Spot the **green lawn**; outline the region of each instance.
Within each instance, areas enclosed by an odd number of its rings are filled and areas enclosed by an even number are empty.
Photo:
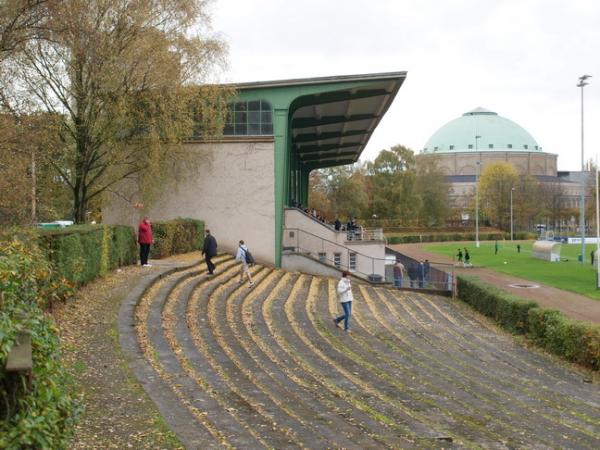
[[[600,299],[600,290],[596,290],[596,270],[590,263],[590,252],[596,249],[596,244],[586,244],[586,253],[585,264],[578,263],[578,256],[581,249],[581,245],[571,244],[561,244],[561,262],[547,262],[532,257],[530,252],[534,241],[498,241],[499,250],[497,255],[494,254],[494,241],[481,242],[478,249],[472,242],[466,245],[471,256],[471,261],[473,265],[512,275],[581,294],[596,299]],[[459,247],[464,248],[466,243],[432,243],[424,247],[428,251],[446,255],[455,258]],[[521,253],[517,253],[517,244],[521,244]]]

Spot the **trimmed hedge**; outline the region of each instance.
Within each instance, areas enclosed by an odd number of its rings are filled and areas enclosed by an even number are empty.
[[[526,335],[537,345],[568,360],[597,371],[600,370],[600,326],[595,324],[580,322],[568,318],[558,311],[539,308],[537,303],[506,293],[495,287],[484,283],[473,277],[458,276],[457,281],[458,297],[478,311],[494,320],[509,331]]]
[[[0,448],[13,450],[45,448],[60,449],[66,448],[72,436],[79,409],[77,402],[71,388],[72,381],[61,364],[59,356],[59,343],[54,323],[42,310],[49,298],[60,297],[65,293],[62,284],[53,272],[50,265],[33,240],[26,244],[16,239],[12,241],[0,241]],[[30,392],[25,388],[27,383],[25,374],[6,373],[5,369],[6,359],[15,342],[17,334],[26,331],[32,336],[33,379]]]
[[[439,234],[431,233],[403,235],[401,236],[388,236],[388,244],[402,244],[409,243],[432,242],[463,241],[475,240],[475,232],[467,232],[465,233],[449,233],[445,234],[443,233]],[[487,233],[479,234],[480,240],[493,240],[502,239],[506,236],[501,232],[494,233]]]
[[[204,222],[199,220],[191,219],[178,219],[166,222],[156,222],[152,223],[153,236],[155,241],[151,248],[151,254],[153,258],[162,258],[176,254],[185,253],[202,249],[204,242]]]
[[[124,265],[134,264],[137,259],[137,247],[135,234],[131,227],[116,225],[84,225],[52,230],[39,230],[39,245],[45,250],[48,259],[57,273],[74,285],[82,285],[100,276],[104,276],[108,271]]]

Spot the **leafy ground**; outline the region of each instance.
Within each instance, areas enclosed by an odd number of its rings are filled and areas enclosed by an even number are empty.
[[[477,267],[482,267],[499,272],[524,278],[568,291],[577,293],[600,301],[600,291],[596,287],[596,270],[590,263],[590,250],[595,250],[595,246],[586,245],[586,261],[583,265],[577,260],[582,246],[574,244],[561,244],[561,262],[547,262],[532,257],[531,252],[533,241],[498,242],[498,255],[495,254],[495,243],[491,241],[484,241],[478,249],[471,242],[466,245],[471,256],[471,262]],[[460,248],[466,247],[464,242],[457,243],[434,243],[426,245],[424,249],[430,252],[442,254],[454,258]],[[518,243],[521,247],[521,253],[516,252]]]
[[[124,268],[90,284],[79,291],[75,297],[66,303],[55,307],[53,314],[59,328],[64,361],[76,380],[84,411],[76,431],[71,449],[179,449],[184,447],[166,425],[157,409],[130,371],[120,348],[117,327],[118,312],[124,298],[148,271],[154,269],[135,266]],[[198,253],[182,257],[199,259]]]

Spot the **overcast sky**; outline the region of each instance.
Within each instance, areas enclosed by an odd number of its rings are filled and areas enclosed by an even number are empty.
[[[213,28],[229,45],[229,67],[221,81],[238,82],[396,71],[408,71],[407,78],[390,108],[373,135],[360,159],[374,159],[379,151],[397,144],[403,144],[418,152],[438,128],[475,107],[482,106],[516,122],[528,130],[544,151],[558,154],[558,170],[578,170],[581,166],[580,116],[581,98],[577,82],[580,75],[591,74],[590,85],[585,88],[585,159],[595,159],[600,150],[600,0],[594,0],[328,0],[216,0],[212,6]]]

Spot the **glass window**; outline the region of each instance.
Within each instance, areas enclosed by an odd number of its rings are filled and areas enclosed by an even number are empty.
[[[493,144],[489,144],[489,148],[492,149],[494,148],[494,145]]]
[[[325,263],[326,261],[326,253],[322,252],[318,253],[318,258],[320,262]]]
[[[454,149],[454,145],[450,145],[449,148],[451,150],[453,150]]]
[[[357,254],[353,252],[350,252],[349,255],[349,270],[354,271],[356,270],[356,258]]]
[[[471,144],[469,144],[468,147],[468,149],[473,149],[473,145]]]
[[[334,253],[334,266],[339,269],[340,267],[341,269],[341,253]]]
[[[247,102],[239,102],[233,103],[228,106],[228,112],[224,129],[224,135],[273,135],[272,113],[271,104],[264,100],[252,100]]]
[[[507,148],[510,148],[508,149],[512,148],[512,144],[507,144]]]
[[[528,149],[528,145],[526,144],[525,143],[523,147],[525,148],[523,149]]]

